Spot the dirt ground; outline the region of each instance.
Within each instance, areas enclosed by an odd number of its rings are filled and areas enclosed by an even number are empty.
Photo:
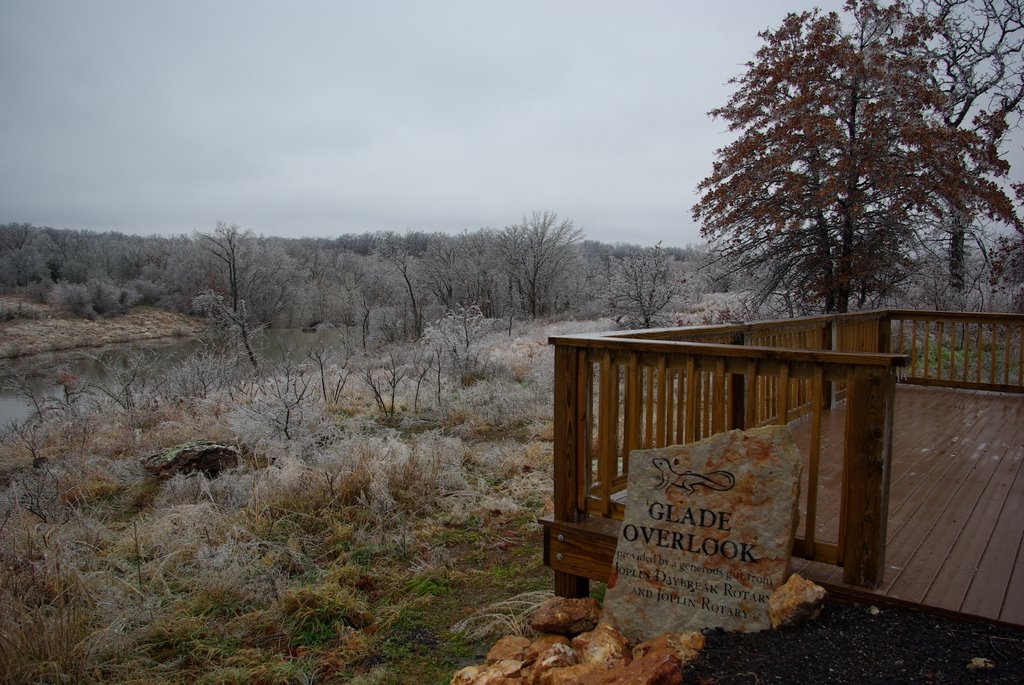
[[[1024,630],[984,623],[947,619],[905,609],[829,602],[820,620],[794,629],[743,634],[711,633],[699,658],[684,670],[684,682],[705,685],[761,685],[771,683],[1024,683]]]
[[[5,296],[0,298],[0,313],[9,314],[12,318],[0,317],[0,358],[11,358],[40,353],[114,344],[127,342],[196,334],[202,329],[202,323],[193,317],[148,307],[136,307],[125,315],[105,317],[91,321],[87,319],[73,316],[52,305],[40,304]]]

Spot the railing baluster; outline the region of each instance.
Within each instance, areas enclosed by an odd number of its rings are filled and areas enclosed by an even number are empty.
[[[820,367],[816,367],[812,381],[812,408],[808,466],[807,506],[805,513],[805,552],[810,558],[814,558],[816,533],[816,518],[820,455],[822,408],[822,398],[824,379],[824,370]]]
[[[911,368],[910,373],[911,377],[917,377],[917,335],[918,321],[913,319],[912,324],[912,331],[910,355],[911,363]]]
[[[783,363],[778,378],[778,388],[776,408],[776,423],[783,425],[788,424],[789,382],[789,367],[788,363]]]
[[[1011,335],[1009,326],[1004,325],[1002,326],[1004,345],[1004,357],[1003,362],[1004,366],[1003,373],[1003,384],[1008,386],[1009,382],[1010,359],[1011,343]]]
[[[1024,385],[1024,325],[1017,327],[1017,340],[1018,356],[1017,379],[1017,385],[1019,386]]]
[[[990,351],[990,366],[988,376],[988,383],[994,383],[996,378],[996,324],[992,323],[990,327],[991,328]]]
[[[629,355],[626,370],[626,391],[624,401],[624,420],[623,451],[624,471],[628,473],[629,454],[632,450],[637,449],[639,444],[638,435],[638,429],[639,417],[642,410],[640,394],[640,370],[639,354],[632,350]]]
[[[611,351],[605,350],[601,362],[600,402],[599,409],[599,479],[600,507],[602,515],[608,517],[611,512],[611,488],[617,469],[617,444],[618,378],[617,369],[612,360]]]
[[[685,407],[686,443],[694,442],[700,439],[697,428],[698,424],[698,399],[699,383],[695,357],[688,356],[686,362],[686,396]]]
[[[977,355],[975,367],[976,373],[976,382],[981,383],[982,376],[983,356],[984,324],[979,322],[977,325],[977,343],[976,347],[977,351]]]
[[[725,360],[721,358],[716,360],[713,372],[713,388],[711,426],[711,434],[716,434],[725,430],[726,420],[725,387]]]

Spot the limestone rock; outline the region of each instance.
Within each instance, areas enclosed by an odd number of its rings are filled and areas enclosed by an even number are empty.
[[[570,636],[574,636],[594,629],[598,622],[601,611],[600,605],[592,598],[586,598],[570,599],[558,597],[553,597],[540,606],[534,615],[531,625],[534,630],[543,633],[552,633]]]
[[[525,649],[531,645],[531,641],[527,638],[516,636],[507,636],[500,639],[488,652],[486,660],[488,664],[503,660],[518,659],[523,660]]]
[[[819,618],[827,593],[823,588],[797,574],[793,574],[786,583],[779,587],[769,598],[769,612],[773,628],[790,627]]]
[[[551,670],[543,674],[537,685],[681,685],[682,681],[681,662],[677,656],[663,652],[649,654],[637,660],[609,669],[597,664],[580,664],[570,667]]]
[[[601,685],[682,685],[682,665],[678,656],[664,652],[652,652],[638,659],[634,660],[625,666],[598,674],[586,684]]]
[[[482,678],[477,680],[477,685],[488,685],[493,682],[497,682],[494,678],[514,679],[512,678],[520,679],[527,674],[528,664],[524,661],[512,659],[496,661],[488,667],[487,671],[490,675],[490,679]]]
[[[451,685],[526,685],[529,674],[528,664],[518,660],[501,660],[488,665],[470,666],[462,669],[454,674],[451,680]]]
[[[631,658],[627,640],[621,633],[608,623],[600,623],[594,630],[580,634],[572,640],[572,646],[576,651],[582,664],[595,664],[607,669],[627,664]]]
[[[535,639],[524,651],[524,658],[529,661],[535,661],[541,658],[541,655],[545,654],[556,644],[570,647],[570,640],[563,635],[551,634],[545,634]]]
[[[981,657],[973,657],[967,665],[967,670],[981,670],[994,669],[996,666],[995,662],[987,658]]]
[[[543,674],[554,669],[561,669],[578,664],[578,657],[576,653],[567,643],[555,643],[538,655],[533,665],[528,681],[530,685],[539,685],[542,679]]]
[[[477,679],[487,668],[487,666],[481,665],[472,665],[463,668],[453,674],[450,685],[474,685]]]
[[[178,473],[187,473],[199,471],[210,477],[214,477],[224,470],[236,466],[240,460],[240,453],[237,447],[205,441],[196,441],[182,444],[147,457],[142,461],[145,468],[162,479],[168,479]]]
[[[685,665],[697,657],[705,645],[705,636],[699,632],[692,631],[683,633],[665,633],[649,641],[636,645],[631,652],[634,660],[640,659],[651,654],[666,653],[677,656],[681,664]]]
[[[537,685],[587,685],[606,671],[601,665],[590,663],[584,663],[545,671],[540,676]]]

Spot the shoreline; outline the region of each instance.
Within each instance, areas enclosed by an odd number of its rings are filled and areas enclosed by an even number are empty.
[[[5,298],[0,304],[10,309],[22,305],[30,314],[0,322],[0,359],[22,359],[40,354],[70,352],[106,346],[194,337],[203,330],[203,322],[198,318],[148,307],[136,307],[125,314],[91,320],[75,317],[51,305],[21,302]]]

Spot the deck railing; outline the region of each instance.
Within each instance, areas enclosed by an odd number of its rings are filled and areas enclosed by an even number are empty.
[[[910,361],[903,382],[944,387],[1009,392],[1024,392],[1024,315],[983,313],[931,312],[892,310],[887,312],[892,334],[891,350],[910,356]]]
[[[549,536],[564,540],[557,526],[592,520],[622,520],[631,450],[692,442],[726,430],[774,423],[807,422],[807,466],[801,498],[802,521],[793,553],[804,558],[843,566],[845,582],[873,586],[881,581],[884,562],[894,390],[897,380],[1001,390],[1021,387],[1020,340],[1024,317],[1008,315],[955,315],[900,311],[871,312],[744,324],[651,330],[550,338],[555,348],[555,512],[545,532],[545,560],[556,570],[556,591],[565,595],[580,594],[588,577],[600,578],[605,565],[588,558],[585,549],[577,555],[549,554]],[[822,422],[828,408],[841,401],[845,417],[841,442],[842,458],[838,530],[826,531],[819,517],[819,467],[822,451]],[[964,349],[962,366],[927,364],[929,350]],[[959,334],[950,333],[949,322],[959,321]],[[967,386],[962,377],[974,373]]]

